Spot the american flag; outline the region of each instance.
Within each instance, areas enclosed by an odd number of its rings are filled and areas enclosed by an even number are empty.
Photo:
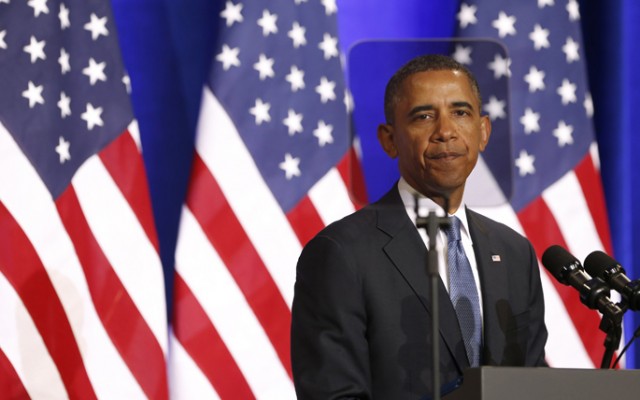
[[[128,79],[121,63],[115,27],[108,1],[95,0],[0,0],[0,238],[0,394],[9,398],[168,398],[166,365],[167,323],[163,277],[137,129],[128,94]]]
[[[219,12],[219,30],[209,78],[204,86],[189,189],[182,213],[176,252],[173,328],[170,344],[170,391],[177,398],[295,398],[289,353],[291,311],[296,263],[303,245],[325,225],[355,210],[356,206],[350,198],[351,176],[358,176],[348,125],[349,96],[345,89],[337,38],[335,0],[276,0],[265,2],[228,0]]]
[[[581,37],[580,14],[577,0],[548,0],[512,1],[504,0],[463,1],[457,15],[458,36],[468,38],[493,38],[505,47],[506,54],[496,51],[492,53],[474,51],[473,47],[463,42],[456,44],[453,57],[470,67],[477,75],[483,91],[484,110],[491,118],[494,131],[511,131],[513,154],[513,190],[509,206],[484,210],[485,214],[506,222],[531,240],[539,257],[552,244],[562,245],[582,261],[593,250],[602,250],[611,254],[612,249],[599,170],[599,163],[592,118],[594,112],[585,69],[585,55]],[[561,285],[546,271],[542,275],[546,306],[546,321],[550,336],[546,349],[548,363],[555,367],[592,367],[600,365],[603,352],[604,334],[598,330],[599,315],[580,303],[577,290]],[[492,92],[493,84],[509,80],[510,98]]]

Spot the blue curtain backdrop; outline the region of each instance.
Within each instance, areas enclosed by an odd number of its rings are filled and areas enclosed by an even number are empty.
[[[201,91],[213,53],[212,45],[224,0],[112,0],[125,65],[131,78],[133,107],[140,129],[160,243],[160,250],[170,294],[175,245],[181,206],[187,186]],[[637,106],[640,102],[640,78],[635,69],[640,63],[640,2],[632,0],[580,0],[585,49],[595,110],[594,116],[600,149],[602,173],[608,206],[616,259],[624,266],[632,279],[640,276],[640,248],[635,228],[640,220],[640,212],[635,207],[635,201],[640,199],[640,160],[637,155],[640,148],[640,132]],[[345,54],[353,44],[365,39],[443,38],[453,36],[459,0],[338,0],[340,37],[342,47]],[[635,368],[640,361],[640,346],[633,347],[627,361],[627,367]],[[629,313],[626,326],[626,336],[630,337],[640,320]]]

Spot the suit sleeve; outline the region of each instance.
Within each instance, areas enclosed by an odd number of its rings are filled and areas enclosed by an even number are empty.
[[[544,319],[545,310],[544,309],[544,300],[542,286],[540,276],[540,270],[534,250],[530,243],[528,243],[529,248],[530,279],[531,284],[529,295],[529,301],[531,313],[530,317],[529,338],[527,353],[526,365],[531,366],[547,366],[545,359],[545,347],[548,335]]]
[[[292,313],[291,347],[294,382],[298,399],[371,399],[368,344],[366,338],[366,316],[361,277],[357,273],[356,265],[350,253],[336,241],[326,236],[317,236],[305,247],[298,262]]]

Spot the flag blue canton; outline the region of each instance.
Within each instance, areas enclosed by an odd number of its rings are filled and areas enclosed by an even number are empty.
[[[87,158],[96,153],[124,131],[133,118],[126,85],[123,79],[125,75],[119,53],[116,31],[108,1],[54,0],[0,1],[0,121],[13,137],[35,168],[54,198],[60,195],[69,184],[75,172]]]
[[[494,81],[509,80],[511,97],[507,99],[493,93],[490,85],[483,87],[484,107],[495,125],[510,120],[513,143],[514,192],[510,203],[518,212],[579,163],[584,158],[595,139],[592,121],[593,108],[588,88],[580,27],[580,16],[576,0],[562,1],[544,0],[521,2],[498,0],[488,2],[464,1],[458,14],[459,36],[473,38],[495,38],[507,48],[506,56],[497,53],[481,55],[462,49],[453,54],[472,66],[480,81]]]
[[[283,210],[287,212],[304,197],[312,186],[340,161],[349,147],[350,139],[349,135],[344,80],[338,52],[335,1],[290,0],[271,2],[267,5],[257,2],[237,2],[227,1],[220,15],[222,19],[209,84],[213,92],[232,120],[263,177]]]

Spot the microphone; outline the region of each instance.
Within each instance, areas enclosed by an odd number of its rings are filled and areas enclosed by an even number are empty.
[[[609,298],[610,291],[608,286],[600,278],[592,278],[583,272],[583,267],[577,259],[561,246],[553,245],[546,250],[542,256],[542,262],[546,269],[562,284],[573,287],[579,291],[581,302],[591,309],[596,309],[609,318],[614,322],[621,323],[623,313],[622,309],[612,302]]]
[[[636,310],[640,310],[640,281],[631,281],[626,275],[624,268],[614,259],[602,251],[594,251],[585,259],[584,266],[586,270],[590,275],[595,276],[603,280],[613,289],[620,293],[629,309]]]

